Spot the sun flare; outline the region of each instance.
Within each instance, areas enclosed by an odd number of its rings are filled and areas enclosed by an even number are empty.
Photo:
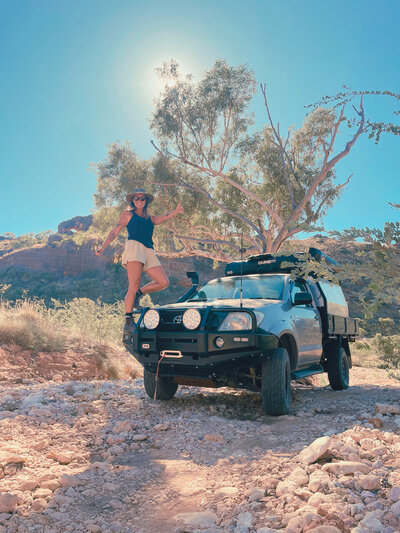
[[[164,63],[169,61],[172,59],[179,65],[179,73],[184,76],[191,74],[196,80],[201,74],[203,69],[198,62],[196,62],[194,58],[188,58],[181,55],[179,56],[165,54],[163,59],[160,58],[158,61],[150,61],[146,67],[145,86],[146,91],[153,99],[160,94],[166,85],[171,87],[177,82],[173,79],[167,80],[161,78],[157,71]]]

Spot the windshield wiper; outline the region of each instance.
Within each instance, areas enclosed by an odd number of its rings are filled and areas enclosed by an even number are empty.
[[[255,299],[270,300],[277,301],[281,300],[279,298],[269,297],[250,297],[247,299]]]
[[[188,302],[204,301],[207,301],[207,298],[197,298],[193,299],[189,299]]]

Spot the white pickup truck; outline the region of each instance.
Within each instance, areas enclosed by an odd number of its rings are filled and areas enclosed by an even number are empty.
[[[193,286],[178,302],[151,309],[143,309],[137,317],[125,326],[123,340],[125,346],[144,367],[144,386],[149,397],[165,400],[172,398],[180,384],[198,386],[243,388],[261,393],[265,412],[272,415],[281,415],[289,412],[291,396],[291,381],[327,371],[330,384],[335,391],[349,387],[349,369],[351,365],[350,343],[358,334],[357,320],[349,317],[348,307],[341,288],[323,280],[295,278],[290,274],[295,266],[284,266],[294,256],[268,255],[253,257],[246,261],[227,264],[225,270],[227,275],[199,286],[197,273],[187,273],[192,279]],[[321,258],[330,259],[318,250]]]

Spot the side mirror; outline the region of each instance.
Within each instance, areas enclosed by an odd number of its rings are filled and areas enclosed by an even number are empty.
[[[301,292],[295,294],[294,297],[293,305],[307,305],[312,304],[312,295],[308,292]]]
[[[196,285],[196,287],[199,283],[199,275],[197,271],[189,271],[187,272],[186,273],[188,278],[191,279],[192,283],[192,285]]]

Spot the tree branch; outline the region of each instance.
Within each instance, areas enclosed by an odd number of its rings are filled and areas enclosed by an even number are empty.
[[[315,213],[316,214],[311,215],[306,219],[306,223],[315,222],[317,221],[320,215],[320,213],[323,207],[327,200],[331,197],[334,192],[338,191],[346,186],[349,182],[353,175],[352,173],[345,182],[336,186],[324,196],[324,197],[321,201]]]
[[[360,109],[361,122],[358,129],[351,140],[347,142],[345,148],[329,161],[327,161],[327,154],[325,157],[323,167],[306,193],[289,218],[287,222],[288,225],[298,220],[306,205],[311,199],[317,187],[325,178],[327,174],[336,164],[340,160],[348,154],[358,138],[363,131],[364,125],[364,111],[361,96]],[[331,141],[329,148],[329,153],[330,153],[337,134],[340,122],[344,112],[344,106],[342,109],[339,119],[335,125],[335,129]]]
[[[203,167],[184,158],[178,155],[168,152],[168,156],[174,157],[179,160],[183,163],[209,175],[216,177],[220,177],[247,196],[251,198],[261,205],[274,220],[279,227],[283,227],[283,221],[277,212],[272,209],[257,195],[236,182],[230,178],[225,174],[221,172],[213,170],[212,168]],[[151,143],[156,150],[164,156],[162,157],[167,157],[155,144],[151,139]]]
[[[276,130],[271,116],[267,99],[266,94],[266,84],[260,84],[261,90],[263,94],[265,107],[267,112],[270,124],[275,136],[278,141],[279,148],[284,177],[288,191],[289,191],[292,208],[294,211],[295,207],[294,194],[289,179],[287,175],[286,168],[285,155],[287,155],[284,148],[280,134],[279,129],[279,124],[278,126],[278,130]]]

